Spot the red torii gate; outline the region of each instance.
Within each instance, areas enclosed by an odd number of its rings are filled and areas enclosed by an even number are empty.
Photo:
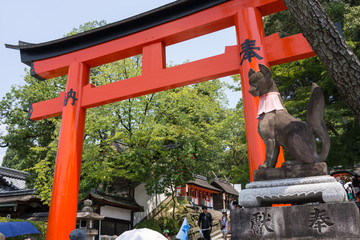
[[[247,74],[250,68],[258,69],[259,62],[270,66],[313,56],[316,56],[301,33],[281,39],[276,34],[266,37],[264,33],[262,17],[286,9],[282,0],[212,0],[202,1],[184,0],[172,3],[144,14],[81,34],[41,44],[31,44],[21,43],[17,46],[8,45],[6,47],[20,49],[22,61],[31,66],[31,74],[40,79],[48,79],[68,74],[66,92],[62,92],[57,98],[33,104],[29,110],[29,119],[36,120],[62,115],[62,119],[47,233],[47,240],[58,240],[68,239],[69,233],[75,228],[77,208],[86,109],[143,95],[239,73],[241,74],[242,93],[244,105],[251,181],[253,181],[253,171],[264,161],[265,147],[257,131],[257,113],[258,101],[248,93],[249,87]],[[165,47],[183,41],[223,29],[235,25],[238,44],[234,46],[227,46],[222,54],[166,69]],[[96,87],[89,83],[90,68],[133,56],[141,53],[143,58],[141,75],[136,77]],[[123,34],[116,35],[117,29]],[[154,22],[154,18],[161,19]]]

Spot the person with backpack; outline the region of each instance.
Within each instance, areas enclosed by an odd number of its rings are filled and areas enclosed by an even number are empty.
[[[227,210],[225,209],[222,210],[222,215],[220,219],[219,219],[221,231],[223,236],[223,239],[225,240],[227,239],[227,235],[230,231],[230,219],[228,215],[227,214]]]

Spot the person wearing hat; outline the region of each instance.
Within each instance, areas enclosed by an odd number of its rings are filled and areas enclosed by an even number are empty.
[[[222,210],[222,215],[219,220],[220,224],[221,231],[223,236],[223,239],[227,240],[227,235],[230,231],[230,220],[228,215],[227,214],[227,210],[225,209]]]
[[[207,211],[207,207],[206,206],[202,206],[202,210],[203,212],[199,215],[198,224],[198,225],[201,230],[203,235],[206,240],[210,240],[210,235],[212,227],[212,215]]]
[[[168,229],[165,229],[163,232],[163,234],[167,240],[171,240],[170,234]]]

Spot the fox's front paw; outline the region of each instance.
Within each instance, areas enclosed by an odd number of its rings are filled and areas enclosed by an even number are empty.
[[[259,167],[259,169],[267,168],[266,164],[261,164]]]

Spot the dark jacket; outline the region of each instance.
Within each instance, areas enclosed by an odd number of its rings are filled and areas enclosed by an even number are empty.
[[[210,227],[212,227],[212,216],[208,211],[205,215],[205,213],[202,213],[199,215],[198,226],[202,228],[200,229],[206,229]]]
[[[353,176],[352,179],[352,183],[353,187],[360,187],[360,183],[357,177]]]

